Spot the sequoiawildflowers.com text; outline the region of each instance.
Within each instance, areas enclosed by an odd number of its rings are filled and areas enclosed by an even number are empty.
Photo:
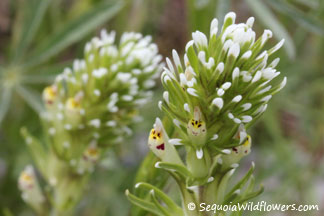
[[[288,211],[296,211],[303,212],[315,210],[315,211],[319,211],[319,206],[315,204],[311,205],[289,204],[279,204],[277,203],[273,204],[269,204],[265,201],[259,201],[261,202],[253,203],[255,202],[250,202],[242,204],[241,203],[225,205],[210,204],[204,203],[200,203],[199,207],[199,211],[204,212],[202,211],[209,212],[213,212],[215,213],[219,211],[225,211],[223,212],[232,211],[268,211],[266,212],[275,211],[279,211],[283,212]],[[187,206],[189,210],[193,210],[192,211],[196,209],[196,207],[194,203],[189,203]]]

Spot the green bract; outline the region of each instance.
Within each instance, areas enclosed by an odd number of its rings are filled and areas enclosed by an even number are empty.
[[[58,76],[53,84],[45,89],[43,93],[43,98],[46,105],[46,112],[41,114],[47,139],[48,149],[44,147],[24,129],[23,133],[34,157],[36,164],[42,175],[49,184],[52,192],[48,198],[53,206],[54,210],[63,215],[69,215],[72,208],[81,197],[82,190],[89,173],[93,171],[95,165],[98,161],[102,152],[112,145],[121,142],[125,136],[130,135],[133,131],[128,127],[138,120],[137,110],[139,106],[145,104],[151,95],[150,89],[155,85],[154,76],[162,69],[161,60],[156,44],[151,43],[151,36],[144,37],[138,33],[123,33],[118,46],[114,44],[115,32],[108,33],[102,30],[100,38],[96,37],[86,44],[85,49],[84,59],[74,61],[72,68],[67,68]],[[23,194],[30,189],[21,186]],[[46,208],[33,207],[37,210]],[[27,202],[34,198],[28,197]]]
[[[183,200],[182,214],[178,214],[179,210],[174,204],[168,206],[167,195],[159,195],[151,185],[151,199],[145,200],[137,197],[127,192],[129,199],[135,204],[158,215],[202,215],[198,210],[190,211],[186,207],[191,201],[198,206],[203,202],[210,204],[223,204],[243,202],[259,194],[262,189],[253,193],[254,185],[252,173],[254,166],[236,186],[228,189],[227,183],[237,167],[241,158],[250,153],[251,143],[251,137],[246,133],[246,129],[264,112],[271,97],[286,85],[286,76],[279,85],[275,78],[281,74],[275,68],[279,62],[279,58],[272,60],[274,54],[283,44],[283,40],[269,50],[263,50],[264,45],[272,36],[272,32],[267,30],[257,39],[252,28],[254,17],[249,18],[246,23],[235,24],[235,13],[231,12],[225,16],[223,27],[218,32],[218,22],[215,18],[211,23],[209,39],[201,32],[197,31],[192,34],[193,39],[186,44],[184,57],[182,62],[174,49],[172,53],[173,62],[167,58],[166,62],[168,67],[164,69],[161,78],[165,91],[162,96],[164,100],[159,102],[159,107],[174,124],[176,129],[174,138],[169,138],[164,129],[161,121],[157,119],[149,137],[149,147],[161,161],[156,164],[156,168],[164,169],[172,174],[180,188]],[[174,145],[183,145],[185,149],[185,162],[181,159]],[[161,207],[159,200],[167,205]],[[250,183],[246,186],[248,179]],[[141,188],[142,183],[137,186]]]

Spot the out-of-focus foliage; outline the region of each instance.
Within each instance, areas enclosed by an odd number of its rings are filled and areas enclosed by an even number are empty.
[[[58,0],[54,1],[34,0],[0,0],[0,65],[1,81],[0,113],[3,120],[0,135],[0,211],[11,212],[15,215],[28,214],[19,196],[16,179],[24,164],[30,160],[18,132],[22,124],[32,129],[33,134],[37,134],[39,128],[37,116],[31,107],[39,109],[40,94],[43,84],[51,81],[55,74],[59,73],[63,67],[70,64],[69,60],[79,56],[87,36],[94,33],[98,27],[114,15],[107,25],[108,29],[116,29],[119,35],[126,30],[134,30],[153,35],[162,53],[168,55],[174,47],[180,54],[191,32],[197,29],[207,33],[207,25],[215,17],[222,21],[225,13],[233,9],[238,15],[238,21],[244,21],[250,16],[254,16],[264,24],[259,29],[268,28],[274,31],[274,35],[286,38],[285,49],[280,52],[281,61],[279,70],[288,78],[288,83],[284,91],[270,104],[270,108],[264,117],[252,130],[254,149],[251,157],[257,164],[255,177],[265,185],[265,191],[259,199],[274,202],[310,204],[320,204],[322,212],[312,212],[311,215],[323,215],[324,197],[318,192],[323,191],[324,161],[324,128],[324,97],[324,73],[322,59],[324,52],[323,24],[324,16],[324,1],[320,0],[147,0],[125,0],[124,6],[112,6],[111,1],[95,0]],[[80,206],[80,215],[109,215],[127,215],[130,207],[124,195],[124,189],[132,187],[137,169],[147,150],[146,145],[147,132],[158,109],[155,105],[160,96],[156,96],[156,101],[151,103],[144,111],[145,116],[134,137],[118,149],[118,157],[107,159],[107,164],[102,165],[89,187],[90,192]],[[72,29],[67,32],[73,32],[64,42],[56,39],[62,37],[62,29],[67,29],[68,23]],[[111,13],[97,13],[90,19],[91,12],[102,9],[104,5],[111,5],[106,8]],[[21,43],[20,40],[23,30],[28,33]],[[35,23],[27,28],[22,26],[31,21]],[[86,19],[82,24],[76,25],[82,18]],[[78,26],[85,29],[72,30]],[[295,215],[292,211],[286,215]],[[276,211],[268,215],[276,215]],[[273,45],[277,39],[272,39]],[[55,42],[61,45],[56,47]]]

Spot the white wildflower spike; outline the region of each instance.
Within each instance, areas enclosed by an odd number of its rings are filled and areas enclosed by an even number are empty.
[[[236,14],[232,12],[225,16],[223,27],[218,27],[218,22],[215,18],[210,25],[209,40],[204,33],[197,31],[192,34],[193,40],[188,42],[182,60],[174,49],[172,53],[172,59],[166,59],[167,68],[165,68],[161,78],[165,91],[163,95],[164,101],[159,103],[159,107],[163,109],[170,121],[175,125],[172,139],[157,137],[151,133],[151,148],[154,154],[164,162],[172,159],[167,149],[172,147],[175,153],[177,149],[173,145],[185,144],[184,152],[186,163],[180,162],[175,163],[185,166],[183,167],[169,165],[168,171],[181,173],[184,177],[181,181],[196,195],[198,188],[216,180],[213,178],[219,174],[225,175],[224,184],[239,165],[240,159],[251,152],[251,138],[247,133],[244,127],[249,127],[267,109],[267,103],[275,93],[286,85],[286,77],[279,85],[274,81],[280,74],[276,68],[279,58],[269,64],[271,56],[281,45],[281,43],[268,50],[264,49],[266,43],[272,36],[272,32],[266,29],[261,37],[256,38],[256,32],[252,29],[255,18],[251,17],[244,23],[235,23]],[[229,196],[241,194],[240,190],[233,190]],[[157,167],[167,169],[161,163],[157,163]],[[163,143],[165,148],[155,149]],[[227,200],[220,194],[220,200]],[[222,30],[218,34],[218,28]],[[157,122],[154,128],[156,130]],[[222,180],[220,184],[222,188]]]

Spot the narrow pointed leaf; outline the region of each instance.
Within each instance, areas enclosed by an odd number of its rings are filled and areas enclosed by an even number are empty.
[[[2,92],[0,100],[0,123],[2,122],[5,117],[5,116],[7,113],[10,105],[12,94],[12,90],[9,88],[2,87]]]
[[[291,37],[288,32],[285,28],[278,20],[268,7],[261,1],[250,0],[246,0],[246,1],[251,9],[264,25],[271,29],[274,33],[274,36],[279,40],[283,39],[284,37],[285,41],[284,47],[288,56],[292,59],[295,58],[296,52],[295,46]]]
[[[28,1],[27,5],[28,4],[33,4],[27,8],[31,10],[27,14],[32,16],[24,18],[23,28],[22,32],[20,35],[19,41],[17,47],[13,49],[15,49],[15,53],[14,60],[16,60],[23,55],[26,50],[30,44],[30,43],[33,39],[35,35],[47,9],[51,1],[49,0],[39,0],[35,1]]]
[[[38,113],[42,113],[44,111],[44,107],[42,102],[41,99],[41,95],[37,92],[28,88],[29,87],[22,86],[18,86],[15,88],[17,92],[28,104],[31,107]]]
[[[158,216],[165,216],[161,212],[155,205],[148,201],[141,199],[137,197],[132,194],[127,190],[125,193],[130,202],[134,203],[133,204],[138,206]]]
[[[68,23],[42,43],[30,60],[27,64],[29,66],[39,64],[43,62],[62,51],[62,50],[81,39],[89,33],[117,14],[117,12],[121,9],[123,5],[123,1],[119,1],[117,2],[105,2],[101,3],[88,12],[74,20]]]

